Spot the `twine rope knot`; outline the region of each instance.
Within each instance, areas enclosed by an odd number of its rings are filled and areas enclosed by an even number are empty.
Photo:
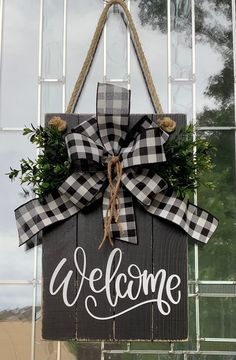
[[[106,216],[104,222],[104,235],[102,240],[99,246],[99,251],[107,238],[112,246],[114,245],[111,236],[110,228],[113,220],[118,226],[120,231],[122,231],[121,226],[119,223],[120,210],[119,197],[119,191],[121,183],[122,171],[122,165],[119,156],[112,156],[107,163],[107,173],[109,184],[109,204],[106,212]]]

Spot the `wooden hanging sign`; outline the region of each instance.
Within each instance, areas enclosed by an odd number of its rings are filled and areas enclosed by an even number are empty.
[[[138,239],[137,245],[117,240],[113,248],[107,243],[98,251],[98,246],[103,236],[103,218],[101,201],[98,201],[64,222],[53,226],[48,230],[44,232],[43,241],[43,338],[58,340],[74,339],[79,340],[184,340],[188,338],[187,293],[187,235],[177,226],[150,214],[134,200],[134,208]],[[68,124],[72,127],[88,118],[88,115],[66,115]],[[186,120],[184,115],[171,115],[177,122],[178,126],[183,126]],[[131,115],[131,125],[138,122],[143,115]]]

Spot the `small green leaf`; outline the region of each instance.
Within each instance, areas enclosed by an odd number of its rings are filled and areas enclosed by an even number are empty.
[[[45,183],[41,183],[43,184],[41,185],[43,189],[48,189],[50,185],[48,182],[43,182]]]
[[[29,128],[27,128],[27,127],[23,129],[23,134],[24,136],[29,134],[33,132],[33,130]]]

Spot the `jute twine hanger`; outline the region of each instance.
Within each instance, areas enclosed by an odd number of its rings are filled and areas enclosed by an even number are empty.
[[[78,78],[75,83],[73,91],[70,98],[66,113],[72,113],[74,112],[84,85],[91,66],[104,28],[107,18],[108,12],[111,6],[116,4],[121,6],[126,16],[128,25],[132,39],[133,44],[142,72],[148,91],[152,104],[156,114],[163,114],[163,110],[155,87],[153,81],[142,46],[130,12],[124,0],[112,0],[108,1],[101,14],[91,43],[80,73]],[[122,168],[120,160],[117,156],[113,156],[107,163],[109,186],[110,192],[108,210],[107,208],[106,216],[104,220],[104,235],[99,247],[99,250],[101,247],[107,238],[112,246],[113,244],[110,234],[110,227],[113,221],[117,224],[122,233],[119,222],[119,192],[122,174]],[[172,132],[175,128],[176,124],[170,117],[164,117],[158,121],[159,126],[168,132]],[[114,177],[116,180],[112,181]]]
[[[142,48],[140,40],[131,15],[126,4],[124,0],[111,0],[107,2],[107,3],[102,12],[100,17],[93,37],[88,51],[80,73],[78,78],[76,82],[67,107],[66,113],[73,113],[77,104],[80,95],[90,68],[94,58],[98,45],[100,39],[107,19],[107,15],[109,10],[111,6],[117,4],[121,6],[125,13],[133,42],[134,48],[137,55],[144,79],[155,111],[155,113],[163,114],[163,110],[158,96],[153,81],[147,62],[145,55]]]

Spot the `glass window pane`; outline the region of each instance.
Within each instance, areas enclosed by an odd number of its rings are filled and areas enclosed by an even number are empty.
[[[78,347],[79,347],[75,341],[63,341],[65,342],[61,342],[61,360],[74,360],[78,359],[78,355],[79,355],[78,351]],[[88,359],[87,355],[86,353],[86,358]],[[96,358],[95,356],[94,359]]]
[[[235,338],[236,330],[236,324],[235,320],[236,314],[236,302],[235,298],[200,298],[200,323],[201,337],[212,338]]]
[[[41,306],[41,300],[42,296],[41,291],[41,286],[37,286],[37,292],[36,311],[36,315],[35,324],[36,328],[35,349],[35,360],[45,360],[43,359],[52,360],[57,360],[57,343],[56,341],[52,341],[42,340],[42,332],[41,334],[42,328]],[[40,263],[40,258],[39,261]]]
[[[236,284],[227,283],[225,284],[211,283],[207,283],[205,284],[199,284],[199,292],[201,295],[202,296],[208,296],[212,295],[221,297],[223,296],[227,297],[236,296]]]
[[[200,2],[196,2],[196,37],[197,41],[196,46],[196,69],[197,75],[196,79],[197,93],[197,111],[199,115],[199,121],[202,126],[225,126],[234,124],[234,90],[233,57],[232,22],[231,0],[227,0],[219,3],[217,0],[204,0]]]
[[[43,57],[42,74],[43,78],[62,78],[63,49],[63,6],[64,0],[44,0],[44,7],[43,12],[44,16],[43,31]]]
[[[45,113],[58,113],[63,112],[62,105],[62,89],[61,85],[57,84],[49,84],[47,83],[42,85],[42,108],[41,115],[42,119],[41,120],[42,124],[44,124]]]
[[[101,345],[99,342],[95,343],[89,342],[84,342],[84,343],[73,341],[66,341],[62,342],[61,343],[61,360],[67,360],[86,359],[90,360],[100,359],[101,357]]]
[[[30,359],[31,349],[31,340],[32,318],[32,286],[18,285],[19,286],[11,285],[0,285],[0,297],[1,301],[0,306],[0,336],[1,358],[5,360],[20,359],[18,360]]]
[[[225,351],[226,353],[229,352],[234,351],[234,355],[232,355],[232,358],[233,360],[236,355],[236,343],[219,341],[220,342],[202,341],[201,344],[201,349],[204,351]],[[216,357],[216,360],[220,359],[219,360],[224,359],[228,360],[230,359],[230,355],[229,354],[227,358],[225,354],[225,356],[219,359],[219,357]],[[212,356],[211,359],[212,360]]]
[[[98,82],[104,82],[103,75],[103,43],[101,42],[97,50],[95,58],[92,66],[88,75],[84,86],[78,102],[74,113],[86,113],[91,114],[96,113],[96,98],[97,86]],[[73,86],[76,79],[78,75],[77,74],[73,80]]]
[[[25,0],[23,1],[13,0],[4,1],[3,14],[4,19],[3,26],[1,77],[1,90],[0,125],[3,127],[21,127],[37,122],[37,83],[38,61],[38,51],[39,7],[39,1]]]
[[[57,360],[57,343],[56,341],[52,341],[42,340],[42,336],[41,331],[42,327],[42,323],[41,319],[37,319],[36,324],[36,332],[35,351],[35,360],[40,360],[44,359],[51,360]],[[71,358],[67,359],[70,360],[70,359]]]
[[[182,85],[174,84],[176,85],[172,85],[172,113],[182,113],[187,115],[187,122],[190,123],[192,122],[192,106],[193,108],[192,101],[192,86],[188,85]]]
[[[121,342],[117,341],[116,343],[109,342],[105,342],[104,345],[104,349],[107,350],[111,350],[115,349],[122,350],[126,350],[127,348],[127,343],[125,342]],[[138,348],[137,347],[139,343],[140,346],[140,343],[131,342],[133,343],[130,344],[132,349]]]
[[[203,187],[198,191],[199,199],[199,205],[205,208],[213,214],[219,219],[219,226],[216,232],[207,245],[199,249],[200,278],[212,280],[235,280],[236,272],[236,261],[235,263],[236,247],[235,239],[236,233],[236,229],[235,225],[236,213],[235,180],[235,136],[234,131],[210,131],[205,133],[206,137],[217,150],[215,161],[216,165],[212,173],[207,175],[206,181],[212,182],[216,189],[212,190]]]
[[[106,28],[107,39],[106,46],[106,57],[107,65],[106,63],[107,75],[108,79],[127,79],[128,71],[127,64],[127,32],[125,24],[123,20],[121,9],[118,7],[112,7],[109,13]]]
[[[19,168],[19,160],[22,158],[27,158],[28,156],[33,159],[36,157],[36,149],[32,147],[27,138],[20,133],[14,133],[2,132],[0,135],[0,152],[1,184],[1,194],[0,211],[1,215],[0,230],[0,246],[2,250],[0,252],[0,279],[32,279],[33,275],[33,250],[26,251],[26,249],[24,245],[19,248],[19,243],[15,220],[14,213],[14,209],[30,199],[23,197],[23,192],[18,181],[12,182],[9,179],[5,174],[10,171],[10,165],[14,168]]]
[[[134,350],[141,350],[147,348],[145,349],[154,350],[170,350],[170,344],[167,342],[152,342],[154,343],[146,342],[148,343],[135,341],[131,343],[131,349]],[[106,344],[106,348],[112,348],[111,346],[107,345]],[[126,345],[126,350],[127,348],[127,343]],[[114,349],[114,346],[113,347]]]
[[[166,1],[144,1],[131,1],[131,11],[149,67],[164,112],[167,112],[167,43],[166,10]],[[154,113],[153,109],[139,65],[131,41],[131,88],[132,92],[131,105],[131,113]]]
[[[188,305],[189,312],[188,313],[189,321],[188,319],[189,329],[189,336],[188,341],[180,342],[176,342],[174,345],[174,350],[195,350],[196,348],[196,322],[195,303],[195,298],[189,298]]]
[[[126,358],[128,360],[137,360],[137,355],[133,354],[115,354],[105,353],[104,356],[104,360],[119,360],[123,359],[122,360]],[[143,356],[142,354],[141,356]]]
[[[75,83],[78,77],[91,42],[93,34],[95,30],[98,19],[103,8],[103,0],[92,0],[80,1],[68,0],[67,3],[68,8],[67,21],[67,53],[66,86],[66,103],[68,103]],[[96,86],[98,81],[103,81],[103,39],[101,38],[96,57],[94,59],[93,64],[86,82],[79,104],[79,111],[90,113],[95,111]]]
[[[185,1],[171,1],[171,59],[172,65],[171,74],[172,78],[183,78],[188,79],[192,78],[192,30],[191,15],[192,17],[191,8],[191,1],[187,0]]]
[[[9,321],[13,319],[17,321],[20,320],[26,320],[31,321],[32,317],[32,297],[33,287],[30,285],[0,285],[0,295],[1,301],[0,306],[1,318],[1,322],[5,321]]]
[[[131,71],[132,75],[131,80],[131,108],[130,112],[133,113],[148,114],[152,114],[155,112],[151,102],[149,94],[144,80],[142,74],[141,70],[139,66],[138,61],[136,57],[135,52],[133,48],[131,48]]]

